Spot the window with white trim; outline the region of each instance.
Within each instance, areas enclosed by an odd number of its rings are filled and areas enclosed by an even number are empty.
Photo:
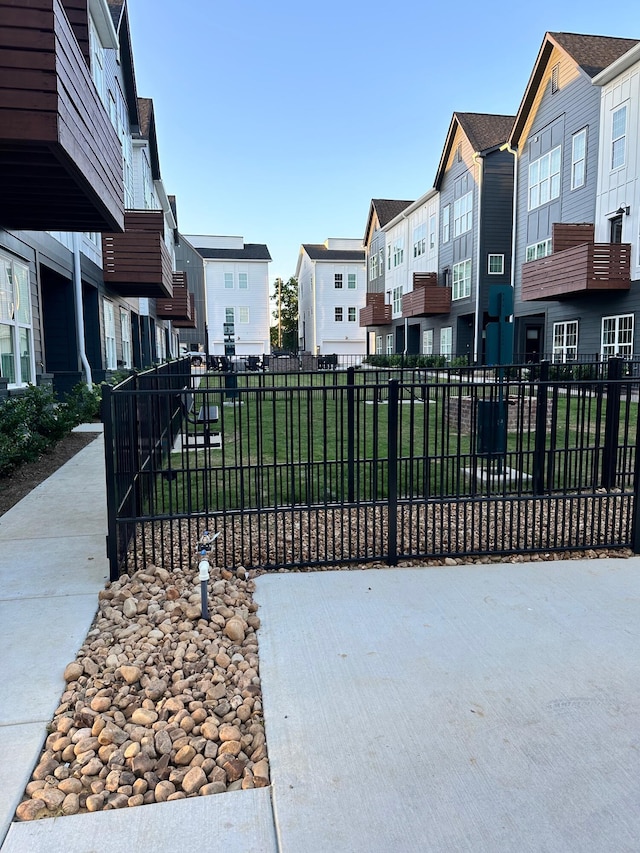
[[[401,313],[402,307],[402,302],[403,288],[401,285],[394,288],[393,292],[392,311],[394,315]]]
[[[249,307],[245,306],[239,306],[237,309],[237,320],[239,324],[249,324]]]
[[[611,169],[613,170],[621,167],[625,165],[626,155],[627,112],[627,106],[624,105],[613,111],[612,118],[611,153]]]
[[[357,280],[356,273],[348,273],[347,278],[347,289],[356,289],[357,284]]]
[[[384,271],[384,249],[381,248],[379,251],[378,274],[379,275],[383,275]]]
[[[113,303],[105,299],[103,300],[104,320],[105,350],[106,356],[106,370],[115,370],[117,366],[115,325],[114,308]]]
[[[225,307],[225,324],[235,324],[235,311],[234,307]]]
[[[445,327],[440,330],[440,354],[444,356],[448,359],[450,359],[452,352],[452,327]]]
[[[348,308],[348,322],[355,322],[356,320],[356,307],[350,306]]]
[[[413,228],[413,257],[416,258],[424,254],[426,250],[426,224],[424,223]]]
[[[452,300],[456,300],[470,296],[471,292],[471,259],[466,260],[453,265]]]
[[[232,272],[224,272],[224,289],[233,289],[234,285],[234,276]]]
[[[89,46],[91,73],[97,90],[101,100],[104,104],[105,98],[104,52],[95,24],[91,15],[89,15]]]
[[[248,273],[244,272],[240,272],[238,275],[238,289],[248,289]]]
[[[586,142],[587,130],[584,128],[572,136],[572,155],[571,188],[573,190],[581,187],[585,184],[586,176]]]
[[[504,275],[504,254],[488,254],[488,274],[493,275]]]
[[[131,368],[132,364],[131,328],[130,314],[125,310],[121,308],[120,311],[120,322],[122,346],[122,360],[124,368]]]
[[[423,330],[422,352],[426,355],[430,355],[433,354],[433,349],[434,329]]]
[[[156,325],[156,348],[157,360],[162,362],[166,361],[166,329],[161,325]]]
[[[343,275],[340,273],[335,273],[334,276],[334,288],[337,289],[342,289],[343,287]]]
[[[576,360],[577,356],[578,332],[578,320],[553,323],[553,361],[563,363]]]
[[[429,217],[429,249],[431,250],[435,249],[436,241],[436,218],[435,213]]]
[[[634,314],[602,317],[601,354],[603,358],[618,356],[631,358],[633,353]]]
[[[391,245],[387,246],[387,269],[390,270],[391,268]]]
[[[382,335],[377,335],[376,338],[376,354],[382,354],[383,352],[383,339]]]
[[[560,196],[561,145],[553,149],[530,163],[528,173],[528,209],[531,210],[541,206]]]
[[[378,277],[378,255],[379,254],[375,253],[369,257],[369,280],[373,280]]]
[[[403,238],[399,238],[394,241],[393,252],[393,266],[396,267],[402,264],[404,259],[404,242]]]
[[[450,205],[445,205],[442,210],[442,240],[443,244],[449,242],[450,238],[450,214],[451,212]]]
[[[390,355],[394,353],[394,337],[393,333],[386,334],[386,355]]]
[[[151,169],[146,151],[143,149],[141,158],[142,166],[142,175],[144,202],[144,209],[154,209],[153,198],[153,182]]]
[[[334,318],[335,322],[342,322],[343,320],[343,308],[340,306],[336,306],[334,309]]]
[[[547,256],[552,253],[552,240],[548,238],[526,247],[526,262],[536,260]]]
[[[0,255],[0,375],[8,379],[10,385],[20,385],[34,382],[32,323],[29,272],[29,267],[6,256]]]
[[[454,219],[453,226],[453,236],[456,237],[470,230],[472,226],[472,192],[469,192],[454,202],[454,208],[453,215]]]

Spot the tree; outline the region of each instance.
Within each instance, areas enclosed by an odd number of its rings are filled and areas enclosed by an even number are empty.
[[[275,294],[271,297],[274,301],[276,306],[273,314],[276,324],[271,327],[271,345],[275,347],[295,352],[298,348],[298,280],[294,277],[290,277],[286,283],[280,277],[275,280]]]

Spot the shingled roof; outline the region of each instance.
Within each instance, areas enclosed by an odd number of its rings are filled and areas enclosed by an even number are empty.
[[[310,259],[315,261],[338,262],[364,262],[365,258],[365,254],[364,250],[349,250],[329,249],[323,244],[302,244],[302,247]]]
[[[450,123],[434,183],[435,188],[439,190],[446,168],[453,145],[457,130],[459,126],[467,138],[474,152],[487,152],[505,143],[509,137],[515,117],[510,115],[506,115],[460,112],[454,112]]]
[[[248,260],[271,261],[272,259],[266,244],[244,244],[244,248],[232,249],[202,248],[194,244],[194,247],[203,259],[232,260]]]
[[[411,200],[373,199],[372,199],[372,204],[375,208],[380,226],[383,227],[414,202]]]

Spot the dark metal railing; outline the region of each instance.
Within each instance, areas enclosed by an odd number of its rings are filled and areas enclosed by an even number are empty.
[[[356,369],[275,374],[190,371],[187,360],[163,366],[105,391],[103,400],[109,517],[109,555],[112,577],[151,561],[184,565],[204,528],[218,533],[211,558],[222,565],[269,568],[401,560],[591,548],[635,547],[639,384],[621,359],[612,359],[585,374],[583,364],[559,374],[552,363],[500,368]]]

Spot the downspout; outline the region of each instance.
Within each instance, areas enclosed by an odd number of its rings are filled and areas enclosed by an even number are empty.
[[[474,162],[478,168],[478,182],[477,233],[476,264],[475,284],[476,288],[475,311],[475,325],[474,334],[473,357],[474,363],[477,364],[479,356],[479,344],[481,337],[482,322],[480,314],[480,287],[481,239],[481,212],[483,181],[483,158],[480,152],[474,152],[473,157]]]
[[[313,326],[312,330],[313,340],[313,346],[312,355],[317,355],[317,313],[316,290],[316,262],[313,260],[312,273],[312,308]]]
[[[86,347],[84,327],[80,250],[80,240],[78,232],[72,232],[73,270],[73,276],[75,295],[76,328],[77,332],[79,356],[85,371],[87,387],[91,390],[93,387],[91,369],[86,353]]]

